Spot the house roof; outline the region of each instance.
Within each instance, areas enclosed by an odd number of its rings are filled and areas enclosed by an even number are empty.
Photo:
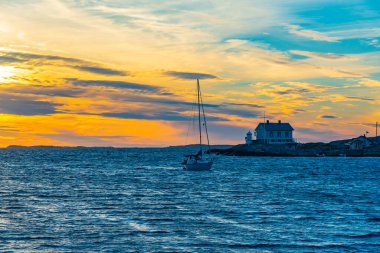
[[[357,142],[364,143],[364,141],[360,139],[355,139],[349,142],[348,143],[348,144],[352,144]]]
[[[288,123],[259,123],[255,130],[259,129],[260,128],[265,126],[265,129],[268,131],[292,131],[294,130],[292,126]]]
[[[354,139],[353,140],[352,142],[356,141],[360,141],[364,143],[364,142],[371,143],[373,143],[365,136],[360,136]]]
[[[361,140],[370,142],[370,141],[367,137],[362,135],[362,136],[357,137],[356,140]]]
[[[346,145],[350,145],[355,142],[359,142],[372,144],[372,140],[371,142],[366,136],[359,136],[359,137],[352,139],[348,142],[347,141]]]

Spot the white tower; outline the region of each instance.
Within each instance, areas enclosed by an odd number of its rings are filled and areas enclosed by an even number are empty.
[[[245,139],[245,143],[248,145],[251,145],[252,143],[252,134],[250,130],[246,135]]]

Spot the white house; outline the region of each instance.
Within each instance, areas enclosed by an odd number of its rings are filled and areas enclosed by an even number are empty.
[[[347,143],[345,144],[348,145],[350,150],[361,150],[368,147],[372,144],[371,141],[368,140],[366,136],[360,136]]]
[[[261,143],[268,144],[284,144],[295,143],[294,139],[293,138],[293,134],[294,128],[288,123],[282,123],[279,119],[278,123],[272,123],[267,120],[266,123],[261,123],[256,127],[255,132],[256,140]]]

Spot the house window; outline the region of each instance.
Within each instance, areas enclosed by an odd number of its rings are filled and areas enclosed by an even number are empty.
[[[277,137],[281,137],[281,132],[279,130],[277,133]]]
[[[289,132],[285,132],[286,137],[289,137]]]
[[[274,135],[273,131],[270,131],[270,137],[274,137]]]

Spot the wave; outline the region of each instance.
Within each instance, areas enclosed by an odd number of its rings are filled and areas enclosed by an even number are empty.
[[[371,232],[366,234],[356,235],[346,235],[343,237],[358,238],[373,238],[380,237],[380,231],[378,232]]]

